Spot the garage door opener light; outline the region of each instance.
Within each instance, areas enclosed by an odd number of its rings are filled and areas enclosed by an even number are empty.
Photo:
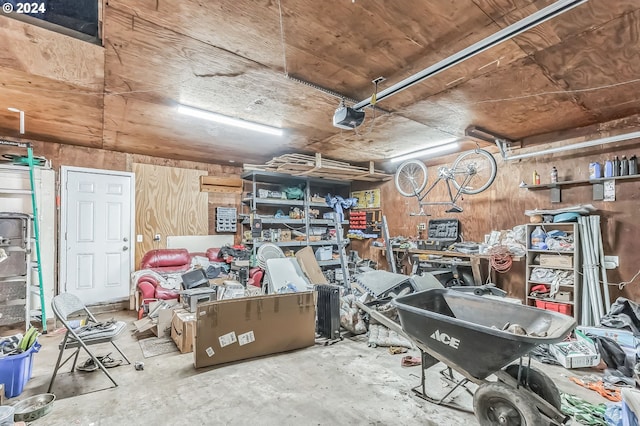
[[[283,132],[283,129],[243,120],[212,112],[187,106],[183,105],[179,105],[177,111],[182,114],[222,124],[241,128],[254,131],[278,136],[282,136]]]

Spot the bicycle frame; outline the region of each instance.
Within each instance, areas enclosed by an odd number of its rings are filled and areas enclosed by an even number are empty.
[[[438,170],[438,177],[428,188],[423,194],[415,193],[416,199],[417,197],[422,212],[422,207],[426,205],[450,205],[462,211],[460,207],[456,205],[457,200],[463,195],[462,190],[467,184],[473,175],[465,171],[464,174],[466,175],[465,179],[458,190],[453,194],[450,181],[454,179],[456,172],[453,168],[441,167]],[[450,201],[423,201],[439,182],[445,180]]]

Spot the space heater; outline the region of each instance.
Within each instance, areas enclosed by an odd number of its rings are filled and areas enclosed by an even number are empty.
[[[340,339],[340,292],[341,286],[323,284],[314,286],[317,293],[317,317],[316,332],[321,336],[330,339]]]

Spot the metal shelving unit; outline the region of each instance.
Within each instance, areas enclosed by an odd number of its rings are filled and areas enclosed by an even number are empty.
[[[264,230],[267,226],[277,229],[304,229],[305,237],[304,241],[245,241],[245,244],[253,246],[254,251],[263,244],[268,242],[281,247],[298,248],[307,246],[318,247],[332,246],[337,248],[341,258],[321,261],[317,261],[321,267],[340,266],[347,285],[349,280],[345,248],[349,241],[343,234],[342,225],[348,225],[348,220],[342,220],[318,218],[310,218],[311,209],[318,209],[321,215],[334,210],[324,202],[312,201],[312,195],[316,193],[323,195],[327,193],[338,194],[347,197],[350,192],[350,182],[320,178],[312,178],[304,176],[293,176],[279,173],[255,171],[243,173],[242,177],[249,189],[249,196],[243,197],[243,204],[249,210],[248,214],[243,211],[245,218],[241,223],[248,227],[252,227],[252,218],[260,219]],[[259,197],[259,189],[287,187],[285,186],[304,186],[304,200]],[[309,239],[312,227],[324,227],[328,229],[335,229],[336,239],[313,241]],[[274,217],[272,213],[276,210],[297,207],[304,213],[304,218]]]

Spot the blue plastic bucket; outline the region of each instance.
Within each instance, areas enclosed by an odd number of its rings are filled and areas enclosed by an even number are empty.
[[[40,349],[41,345],[36,341],[31,348],[20,354],[7,356],[0,359],[0,383],[4,384],[6,398],[13,398],[21,394],[26,384],[32,375],[33,359],[33,354],[37,353]]]

